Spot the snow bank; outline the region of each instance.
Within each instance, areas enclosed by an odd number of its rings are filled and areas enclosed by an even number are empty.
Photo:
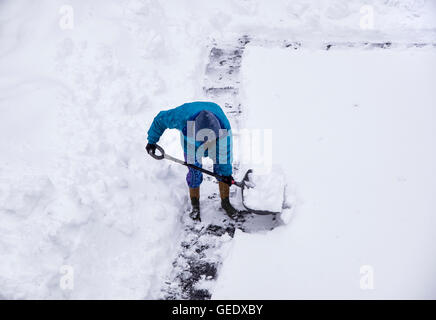
[[[289,180],[295,188],[297,199],[292,223],[265,234],[251,234],[237,233],[213,295],[215,299],[288,298],[436,298],[436,280],[435,276],[436,224],[434,193],[436,189],[436,153],[434,148],[435,126],[435,98],[434,94],[436,49],[387,50],[380,49],[370,50],[348,49],[331,51],[276,49],[248,46],[242,68],[244,96],[243,104],[248,111],[247,126],[258,128],[273,128],[273,163],[283,167]],[[366,274],[362,266],[371,266],[374,286],[372,290],[364,290],[360,283]]]
[[[182,37],[167,25],[165,11],[160,5],[150,6],[140,1],[118,1],[72,2],[75,19],[74,30],[65,30],[59,27],[61,1],[42,1],[38,3],[12,1],[2,2],[1,20],[8,35],[3,42],[0,65],[3,77],[0,82],[1,127],[0,216],[0,295],[6,298],[156,298],[170,268],[180,232],[180,217],[186,205],[184,170],[164,162],[157,162],[144,154],[146,129],[158,111],[193,99],[200,85],[196,81],[202,77],[196,74],[203,61],[197,56],[205,56],[201,47],[194,49],[197,38]],[[74,269],[74,290],[63,290],[60,286],[64,264]],[[162,142],[170,151],[179,147],[179,136],[168,132]],[[193,81],[185,81],[191,73]]]

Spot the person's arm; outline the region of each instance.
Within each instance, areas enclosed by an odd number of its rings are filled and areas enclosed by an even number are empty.
[[[171,129],[179,127],[180,117],[177,116],[177,109],[178,108],[159,112],[157,116],[154,119],[148,131],[148,143],[153,145],[157,143],[162,135],[166,129]]]

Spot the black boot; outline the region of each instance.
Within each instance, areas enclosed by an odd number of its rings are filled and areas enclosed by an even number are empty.
[[[229,200],[229,192],[230,186],[227,184],[223,182],[219,182],[219,188],[221,199],[221,205],[229,217],[233,219],[236,218],[237,214],[239,213],[231,204]]]
[[[229,200],[229,198],[222,198],[221,201],[221,205],[222,207],[230,218],[234,219],[236,218],[239,211],[232,206]]]
[[[200,208],[199,199],[197,198],[191,198],[192,212],[191,210],[190,214],[189,214],[191,218],[195,221],[200,221],[201,223],[200,212]]]
[[[195,221],[201,221],[200,216],[200,205],[199,201],[200,195],[200,189],[198,188],[189,188],[190,197],[191,201],[192,209],[191,213],[189,214],[191,218]]]

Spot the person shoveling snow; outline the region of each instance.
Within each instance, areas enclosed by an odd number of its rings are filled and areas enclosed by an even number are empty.
[[[158,146],[157,143],[166,129],[177,129],[181,132],[183,139],[183,147],[185,162],[194,166],[189,168],[186,180],[188,185],[192,208],[190,215],[194,220],[200,220],[200,186],[203,180],[203,176],[202,172],[194,167],[202,168],[201,160],[203,156],[211,158],[214,164],[213,171],[219,182],[219,188],[221,200],[221,206],[232,219],[238,212],[231,204],[229,198],[229,188],[234,180],[232,176],[232,140],[231,127],[228,119],[219,105],[211,102],[190,102],[169,110],[159,112],[153,121],[148,131],[148,142],[146,149],[149,154],[154,155]]]
[[[200,185],[203,179],[203,173],[216,177],[218,181],[222,207],[230,218],[237,219],[241,214],[252,213],[259,215],[274,215],[280,213],[284,203],[284,186],[278,183],[280,179],[273,178],[269,179],[262,178],[252,179],[253,170],[249,169],[240,182],[234,180],[232,176],[232,137],[230,124],[222,109],[217,104],[210,102],[191,102],[167,111],[161,111],[155,118],[148,132],[148,142],[146,149],[149,155],[158,160],[166,159],[188,167],[189,169],[186,180],[188,184],[192,207],[190,215],[192,219],[200,221]],[[165,153],[164,149],[157,144],[164,131],[169,128],[176,128],[181,132],[184,155],[184,162]],[[241,188],[242,203],[246,210],[238,211],[231,204],[229,198],[229,189],[232,184]],[[210,157],[213,162],[213,172],[202,168],[202,157]],[[265,182],[263,190],[258,188],[256,181]],[[253,207],[263,203],[269,207],[261,209]],[[265,193],[269,197],[267,202],[264,198]],[[253,190],[254,186],[259,191]]]

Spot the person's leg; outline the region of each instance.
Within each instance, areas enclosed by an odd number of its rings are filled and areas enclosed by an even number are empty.
[[[192,168],[188,168],[188,173],[186,179],[189,189],[190,198],[192,207],[192,211],[189,216],[195,220],[200,220],[200,202],[199,204],[200,196],[200,185],[203,179],[203,175],[201,171],[196,170]],[[195,162],[195,166],[201,167],[201,163]],[[187,157],[185,153],[185,162]]]
[[[218,179],[217,179],[219,184],[219,188],[221,200],[221,205],[229,217],[234,218],[235,216],[238,212],[231,204],[229,198],[230,190],[230,186],[226,183],[223,182]],[[224,165],[214,164],[214,172],[221,175],[226,176],[231,176],[231,165],[229,169],[229,165]]]

